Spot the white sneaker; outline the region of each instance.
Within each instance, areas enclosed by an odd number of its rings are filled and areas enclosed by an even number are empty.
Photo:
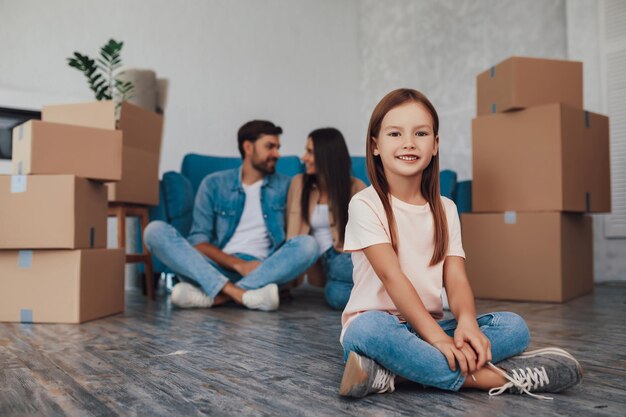
[[[178,307],[183,308],[208,308],[212,306],[214,301],[213,298],[209,297],[200,289],[190,283],[182,282],[174,286],[171,295],[172,303]]]
[[[265,311],[274,311],[278,309],[279,305],[279,297],[278,286],[275,284],[270,284],[259,289],[246,291],[242,296],[243,305],[249,309],[253,309]]]

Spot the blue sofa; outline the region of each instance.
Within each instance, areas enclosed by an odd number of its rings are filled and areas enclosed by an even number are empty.
[[[222,157],[194,154],[184,156],[180,173],[172,171],[165,173],[159,185],[160,201],[159,205],[150,208],[150,220],[161,220],[170,223],[184,236],[188,236],[192,223],[192,214],[195,195],[202,180],[209,174],[226,169],[235,168],[241,166],[241,159],[237,157]],[[453,171],[445,170],[440,173],[441,194],[452,199],[456,202],[460,212],[471,211],[471,181],[465,181],[457,184],[457,174]],[[291,176],[304,172],[304,168],[299,158],[295,156],[286,156],[279,159],[277,165],[277,171],[286,175]],[[359,178],[369,185],[369,181],[366,174],[365,157],[352,156],[352,170],[355,177]],[[153,257],[154,273],[169,272],[165,266],[157,258]]]

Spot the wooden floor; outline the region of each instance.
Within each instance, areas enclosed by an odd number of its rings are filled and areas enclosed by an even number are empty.
[[[98,416],[121,415],[179,416],[207,415],[256,416],[274,415],[289,416],[309,415],[314,416],[470,415],[474,416],[499,415],[545,416],[550,415],[605,416],[626,416],[626,285],[599,285],[594,293],[563,305],[554,304],[477,301],[478,312],[509,310],[518,312],[526,318],[533,334],[532,348],[554,345],[565,347],[579,358],[585,370],[585,379],[582,385],[547,402],[524,396],[506,395],[490,398],[486,393],[475,391],[451,393],[414,386],[400,387],[396,393],[370,396],[361,400],[342,399],[337,394],[343,366],[338,338],[340,331],[340,314],[324,306],[322,294],[317,289],[305,288],[295,291],[295,300],[284,303],[277,313],[252,312],[233,306],[191,311],[172,308],[166,296],[150,303],[137,293],[127,293],[127,310],[124,314],[80,325],[36,325],[0,324],[0,416]]]

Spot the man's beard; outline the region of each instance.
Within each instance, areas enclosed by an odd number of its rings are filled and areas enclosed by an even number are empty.
[[[253,159],[252,161],[252,165],[257,171],[261,172],[266,175],[274,174],[276,167],[277,158],[268,158],[267,160],[261,161]]]

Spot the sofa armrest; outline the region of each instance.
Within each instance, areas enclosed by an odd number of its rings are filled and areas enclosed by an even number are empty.
[[[164,174],[162,182],[163,186],[163,200],[165,203],[165,211],[167,216],[168,222],[178,230],[185,237],[188,235],[191,228],[193,216],[194,194],[191,182],[183,175],[179,173],[171,171]]]
[[[456,201],[458,212],[461,213],[472,212],[472,180],[465,180],[467,181],[462,181],[457,184],[457,197]]]
[[[457,173],[451,170],[444,170],[440,172],[440,194],[456,202]]]

